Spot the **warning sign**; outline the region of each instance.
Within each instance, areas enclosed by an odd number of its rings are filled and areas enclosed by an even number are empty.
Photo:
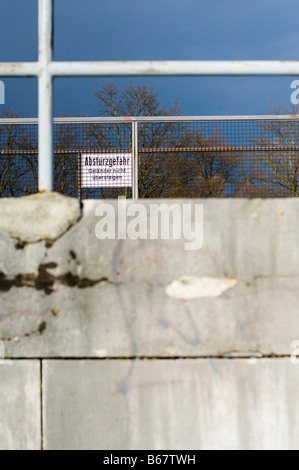
[[[112,188],[132,187],[132,154],[126,153],[118,153],[116,154],[81,154],[81,188],[87,188],[114,187]]]

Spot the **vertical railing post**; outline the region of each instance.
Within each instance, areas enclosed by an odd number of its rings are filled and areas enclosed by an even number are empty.
[[[38,79],[39,83],[38,85],[39,101],[38,109],[39,117],[39,191],[52,191],[54,186],[54,164],[53,141],[53,80],[49,66],[53,59],[53,0],[39,0],[39,61],[41,69]]]
[[[138,122],[134,120],[133,119],[132,126],[132,147],[133,153],[132,151],[133,157],[133,181],[132,196],[133,200],[138,200],[139,198],[139,184],[138,163],[139,158],[138,151]]]

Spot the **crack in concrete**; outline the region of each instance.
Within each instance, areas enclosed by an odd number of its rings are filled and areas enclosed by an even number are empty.
[[[33,336],[42,336],[44,332],[45,332],[47,328],[47,324],[46,322],[42,322],[38,327],[38,329],[28,333],[25,333],[19,336],[9,337],[5,338],[1,338],[0,340],[4,342],[16,342],[20,340],[21,339],[30,338]]]
[[[93,287],[99,284],[119,284],[105,277],[94,280],[86,278],[82,278],[70,272],[56,276],[48,271],[58,267],[57,263],[52,262],[45,264],[41,264],[38,269],[38,275],[30,273],[20,274],[11,279],[7,278],[3,272],[0,272],[0,292],[9,292],[13,287],[22,288],[24,287],[33,288],[40,291],[44,291],[48,295],[52,294],[55,290],[55,286],[57,283],[69,287],[83,289]]]

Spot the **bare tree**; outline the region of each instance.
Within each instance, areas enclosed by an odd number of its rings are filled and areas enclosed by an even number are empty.
[[[60,124],[55,126],[54,131],[55,152],[54,179],[55,189],[56,191],[66,195],[76,197],[78,190],[78,148],[80,148],[80,139],[78,133],[77,127],[70,124]]]
[[[276,150],[262,150],[245,155],[241,171],[242,179],[239,183],[236,191],[236,195],[246,197],[299,197],[299,120],[290,119],[290,120],[265,121],[261,123],[260,128],[259,136],[252,140],[253,144],[262,149],[268,147]],[[294,105],[291,110],[285,107],[274,107],[274,115],[298,115],[298,110]],[[248,165],[249,160],[254,164]]]
[[[0,147],[1,151],[0,160],[0,196],[12,196],[14,197],[32,193],[36,191],[37,187],[37,160],[36,155],[37,143],[35,138],[31,135],[26,126],[22,126],[10,124],[0,126]],[[5,118],[16,118],[20,115],[8,107],[1,113],[0,117]]]
[[[233,152],[219,151],[213,149],[224,148],[228,145],[225,141],[224,137],[216,130],[211,134],[206,132],[205,128],[201,127],[198,131],[194,132],[187,131],[181,135],[178,147],[192,149],[187,152],[182,152],[176,160],[176,170],[175,174],[176,182],[166,195],[169,197],[199,197],[203,198],[214,197],[223,197],[228,195],[230,191],[230,186],[236,181],[238,161]]]
[[[139,194],[141,198],[168,197],[215,197],[224,196],[233,177],[236,161],[234,157],[228,153],[224,156],[217,152],[179,151],[185,148],[214,146],[221,143],[224,145],[224,139],[216,132],[209,138],[203,129],[198,132],[190,132],[187,123],[169,122],[141,122],[138,126],[139,168]],[[99,115],[112,117],[123,116],[175,116],[183,114],[177,100],[168,108],[163,106],[160,102],[158,93],[154,88],[147,85],[127,85],[121,90],[113,83],[108,83],[95,93],[98,103]],[[128,150],[132,147],[131,136],[131,124],[114,124],[88,125],[87,132],[92,146],[102,150]],[[113,196],[117,196],[120,192],[114,189]]]
[[[180,197],[226,197],[230,195],[250,197],[275,196],[281,194],[298,196],[298,171],[299,165],[297,155],[291,148],[298,144],[299,134],[297,122],[263,122],[256,145],[263,147],[274,143],[282,152],[256,152],[251,155],[228,150],[232,145],[219,130],[201,126],[197,128],[189,123],[169,121],[155,122],[149,120],[138,123],[139,171],[139,194],[141,198]],[[132,125],[129,120],[119,124],[113,122],[100,124],[81,125],[65,124],[56,125],[54,130],[55,150],[55,190],[70,196],[76,196],[78,188],[78,152],[84,150],[88,152],[132,152]],[[37,191],[38,148],[36,131],[32,134],[24,128],[11,124],[0,126],[0,138],[2,154],[0,161],[0,195],[23,195]],[[99,114],[104,117],[133,116],[174,116],[183,114],[177,101],[171,106],[167,108],[160,103],[158,92],[154,88],[147,85],[128,85],[120,89],[113,83],[108,83],[96,92]],[[84,197],[116,197],[122,194],[130,197],[132,188],[110,190],[102,188],[84,190]],[[17,113],[7,110],[2,117],[17,117]]]

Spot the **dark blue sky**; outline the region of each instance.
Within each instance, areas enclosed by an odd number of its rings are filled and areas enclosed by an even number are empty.
[[[269,59],[298,60],[299,23],[299,4],[298,0],[92,0],[55,0],[55,60],[211,60],[239,59],[248,60],[264,60]],[[136,79],[110,79],[121,85],[129,81],[154,84],[159,91],[161,100],[167,106],[178,97],[185,115],[226,115],[265,114],[271,111],[274,104],[290,106],[291,84],[293,77],[277,78],[208,78],[153,78],[145,77]],[[0,61],[31,61],[37,59],[37,0],[0,0]],[[109,79],[67,79],[55,79],[55,113],[58,117],[63,113],[74,115],[97,115],[97,107],[93,92]],[[6,103],[20,112],[23,117],[37,116],[37,92],[36,79],[5,79],[6,93]]]

